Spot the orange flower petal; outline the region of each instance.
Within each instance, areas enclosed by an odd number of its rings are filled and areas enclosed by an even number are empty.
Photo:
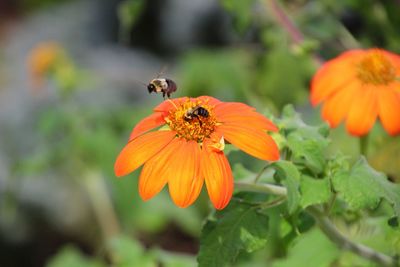
[[[361,50],[352,50],[346,52],[342,54],[338,57],[325,63],[317,72],[314,76],[311,83],[311,95],[310,97],[312,105],[316,105],[325,99],[333,93],[344,86],[352,80],[357,78],[356,69],[353,64],[358,61],[360,57],[366,53],[365,51]]]
[[[118,156],[114,166],[115,175],[119,177],[127,174],[135,170],[164,147],[174,138],[176,133],[172,131],[158,131],[154,132],[151,132],[140,136],[128,143],[123,149]]]
[[[400,76],[400,56],[389,52],[388,51],[384,51],[385,53],[389,53],[390,55],[390,60],[394,66],[396,70],[396,74],[397,80]],[[400,92],[400,88],[398,85],[397,87],[397,91]],[[398,81],[395,82],[398,84]]]
[[[169,170],[164,174],[168,180],[169,190],[170,195],[176,205],[183,208],[192,204],[197,198],[200,193],[204,180],[200,173],[200,149],[198,143],[194,141],[187,141],[184,139],[179,139],[180,141],[179,147],[169,160]]]
[[[379,91],[378,97],[379,115],[381,122],[386,131],[391,135],[395,135],[400,133],[400,91],[396,92],[390,88],[386,88],[388,89],[383,89]]]
[[[168,172],[172,172],[175,173],[175,171],[170,169],[170,162],[173,157],[176,150],[180,148],[181,142],[179,138],[174,138],[171,142],[154,156],[145,163],[139,178],[139,193],[143,200],[148,200],[161,191],[161,190],[168,181]]]
[[[349,111],[346,122],[346,127],[349,133],[353,135],[360,136],[366,134],[372,127],[376,119],[378,110],[377,99],[377,93],[375,87],[366,85],[362,87],[363,92],[354,96],[353,103]]]
[[[245,112],[254,112],[256,109],[243,103],[237,102],[222,102],[215,106],[214,111],[217,116],[225,115],[227,112],[228,111],[236,113]]]
[[[217,121],[228,125],[233,124],[243,125],[244,126],[248,125],[252,128],[262,129],[272,131],[278,131],[278,128],[269,120],[265,117],[259,113],[255,112],[255,109],[244,104],[240,103],[221,103],[215,107],[214,111],[215,115],[219,120]]]
[[[175,109],[175,106],[179,106],[181,102],[182,103],[188,100],[188,97],[180,97],[182,98],[168,99],[164,101],[154,108],[154,111],[159,112],[169,112],[170,110]]]
[[[222,209],[226,207],[230,200],[232,196],[233,190],[233,178],[231,169],[228,161],[223,152],[216,152],[215,150],[207,149],[206,141],[203,146],[201,160],[201,172],[205,179],[208,194],[213,204],[216,209]]]
[[[195,102],[199,100],[208,104],[212,106],[214,106],[220,103],[222,103],[221,101],[213,97],[209,96],[199,96],[201,97],[194,98],[193,101]]]
[[[266,133],[261,130],[257,129],[250,129],[246,127],[235,125],[223,125],[218,126],[217,131],[223,135],[225,139],[245,152],[257,158],[264,160],[278,160],[280,156],[278,147],[274,140]]]
[[[348,113],[352,103],[358,93],[362,93],[362,89],[360,84],[354,79],[349,85],[345,86],[337,92],[327,99],[323,106],[322,111],[322,116],[324,120],[328,121],[331,127],[333,128],[339,125],[340,122],[345,118]]]
[[[164,114],[160,112],[156,112],[140,121],[134,128],[132,132],[131,133],[129,140],[130,141],[148,131],[158,126],[165,124],[165,120],[164,119],[165,115]]]
[[[400,56],[389,51],[388,51],[381,49],[380,52],[384,54],[386,56],[396,69],[397,72],[396,72],[398,76],[400,73]]]

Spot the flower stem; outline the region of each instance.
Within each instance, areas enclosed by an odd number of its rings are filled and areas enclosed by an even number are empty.
[[[266,170],[269,166],[270,165],[267,165],[263,167],[257,175],[254,180],[254,183],[257,183],[258,182],[262,175]]]
[[[102,175],[96,171],[92,171],[87,173],[82,179],[88,195],[90,202],[92,206],[95,217],[98,223],[101,230],[103,241],[107,245],[110,240],[115,237],[120,233],[120,228],[118,220],[116,215],[110,198],[106,188],[104,182]]]
[[[294,45],[299,45],[303,43],[305,38],[303,34],[297,27],[289,17],[284,10],[276,0],[265,0],[265,4],[266,6],[270,11],[274,17],[276,21],[276,23],[282,27],[289,35]],[[321,66],[324,62],[324,61],[318,54],[314,53],[312,57],[313,60],[317,66]]]
[[[360,155],[362,155],[366,157],[367,157],[368,149],[369,138],[369,134],[367,134],[365,135],[360,137],[359,139],[360,151]]]
[[[375,262],[379,264],[379,266],[387,267],[400,266],[398,261],[396,259],[374,250],[366,246],[354,242],[349,239],[341,233],[339,231],[326,215],[315,206],[310,206],[305,210],[312,216],[313,216],[322,232],[334,243],[340,248],[351,251],[361,257]],[[254,184],[239,182],[235,182],[235,187],[241,190],[271,194],[274,194],[280,196],[287,196],[287,189],[281,186],[269,184]]]
[[[285,187],[269,184],[257,184],[253,183],[235,182],[235,188],[239,188],[240,190],[247,191],[264,193],[277,195],[280,196],[287,196],[287,191]]]

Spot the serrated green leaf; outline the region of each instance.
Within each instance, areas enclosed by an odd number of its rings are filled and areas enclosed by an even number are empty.
[[[329,133],[329,128],[327,124],[322,124],[318,126],[310,126],[305,123],[302,119],[299,113],[298,114],[292,105],[286,105],[282,111],[282,118],[275,121],[281,129],[287,132],[291,132],[297,130],[301,132],[304,136],[308,136],[310,138],[315,138],[319,139],[328,137]]]
[[[59,251],[46,265],[46,267],[69,267],[73,266],[76,267],[104,267],[107,266],[103,263],[95,259],[91,259],[84,256],[82,254],[78,249],[72,246],[66,246]]]
[[[295,163],[303,165],[309,168],[313,172],[317,174],[323,172],[325,165],[326,161],[324,157],[324,151],[328,144],[328,140],[320,138],[318,139],[312,139],[308,136],[310,135],[304,136],[299,132],[297,131],[288,135],[287,139],[287,143],[289,148],[293,154],[292,158]]]
[[[327,202],[330,198],[332,194],[329,181],[328,179],[314,179],[308,176],[302,175],[301,178],[300,183],[301,199],[300,203],[301,207],[305,208],[311,205],[317,204],[321,204]]]
[[[222,267],[234,261],[239,253],[244,251],[249,253],[262,248],[266,245],[268,229],[268,217],[264,214],[260,213],[255,207],[249,204],[242,203],[239,199],[233,199],[228,207],[221,211],[217,211],[215,215],[218,219],[209,219],[204,226],[202,232],[200,240],[200,251],[198,257],[198,262],[200,267]]]
[[[335,174],[332,179],[333,185],[335,189],[339,194],[349,205],[352,209],[374,208],[378,205],[381,199],[385,199],[393,206],[395,215],[400,217],[400,189],[399,185],[389,182],[384,174],[378,172],[369,166],[365,158],[361,158],[349,171],[343,171]]]
[[[299,191],[300,183],[300,173],[294,164],[288,161],[280,161],[273,164],[277,171],[275,175],[276,178],[281,181],[283,185],[287,188],[288,204],[288,211],[290,214],[296,211],[300,203],[301,196]]]
[[[277,119],[276,122],[281,132],[286,138],[286,142],[285,146],[290,149],[292,161],[296,164],[306,168],[315,174],[319,174],[323,172],[326,165],[325,150],[329,144],[329,139],[327,139],[329,132],[326,124],[318,126],[312,126],[306,125],[299,115],[290,104],[283,109],[283,114],[281,119]]]

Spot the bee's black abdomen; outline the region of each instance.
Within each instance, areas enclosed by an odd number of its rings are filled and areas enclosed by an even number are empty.
[[[209,114],[208,110],[202,107],[198,107],[198,110],[197,108],[196,113],[198,116],[207,117],[209,116]]]
[[[168,78],[164,80],[167,82],[168,86],[168,93],[170,94],[176,91],[177,90],[177,86],[175,82],[170,79],[168,79]]]

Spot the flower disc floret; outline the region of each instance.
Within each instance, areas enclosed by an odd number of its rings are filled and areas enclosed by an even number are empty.
[[[176,132],[178,137],[184,138],[188,141],[193,140],[197,142],[202,143],[205,138],[209,138],[214,131],[217,121],[213,111],[213,106],[202,100],[192,101],[189,99],[177,107],[169,111],[169,115],[165,119],[170,129]],[[208,117],[201,116],[197,116],[191,120],[185,119],[188,113],[190,113],[195,107],[202,107],[208,111]]]
[[[361,81],[366,84],[379,85],[386,85],[392,82],[396,79],[396,69],[384,53],[383,53],[378,49],[371,49],[360,61],[357,66],[358,76]]]

